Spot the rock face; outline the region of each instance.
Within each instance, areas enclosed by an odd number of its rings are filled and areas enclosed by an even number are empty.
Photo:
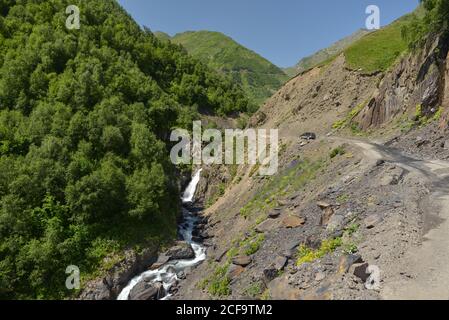
[[[131,291],[129,295],[129,300],[156,300],[160,299],[165,296],[165,291],[162,283],[148,283],[144,281],[138,283]]]
[[[195,256],[194,250],[192,249],[191,245],[185,242],[178,242],[178,244],[165,253],[165,256],[169,257],[169,260],[184,260],[193,259]]]
[[[146,249],[142,254],[138,255],[133,251],[130,250],[125,252],[125,258],[121,261],[112,267],[104,278],[97,279],[87,284],[81,293],[78,299],[85,300],[111,300],[116,299],[118,295],[122,290],[134,276],[142,272],[157,260],[157,250]]]
[[[444,86],[444,90],[442,102],[442,107],[446,110],[441,120],[440,126],[443,130],[449,126],[449,75],[449,51],[446,58],[446,64],[444,77],[445,81]]]
[[[380,85],[364,109],[356,119],[359,123],[363,130],[372,127],[377,127],[390,120],[395,116],[407,109],[416,108],[417,105],[421,105],[424,114],[431,115],[431,110],[436,108],[443,98],[440,89],[443,85],[444,74],[441,67],[442,62],[446,58],[447,50],[447,46],[444,39],[437,39],[427,43],[425,50],[420,55],[412,54],[402,59],[398,65],[382,79]]]

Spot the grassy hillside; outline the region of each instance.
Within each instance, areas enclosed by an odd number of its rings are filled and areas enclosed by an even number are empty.
[[[315,67],[333,58],[337,55],[341,53],[352,44],[370,32],[370,31],[362,29],[353,34],[335,43],[329,47],[321,50],[310,56],[306,57],[299,61],[297,65],[293,67],[284,69],[284,71],[290,76],[294,76],[300,73]]]
[[[402,35],[402,29],[411,19],[413,15],[412,13],[401,18],[389,25],[377,31],[368,34],[345,50],[346,59],[349,67],[353,69],[360,69],[364,72],[369,73],[380,71],[386,71],[408,48],[408,44]]]
[[[278,89],[282,86],[287,77],[282,70],[256,53],[244,47],[225,35],[217,32],[201,31],[196,32],[187,32],[178,34],[172,38],[172,42],[179,44],[186,48],[189,53],[202,61],[206,62],[212,67],[232,77],[234,81],[241,84],[252,100],[259,104],[269,97]]]
[[[75,294],[65,287],[66,267],[77,264],[84,279],[115,263],[125,249],[156,247],[175,238],[180,194],[175,167],[169,159],[170,143],[167,138],[174,127],[190,128],[200,108],[210,114],[236,113],[248,109],[249,102],[240,88],[221,75],[190,56],[178,46],[158,40],[152,33],[141,29],[114,0],[72,0],[30,1],[0,0],[0,299],[22,298],[41,299],[63,298]],[[78,30],[67,30],[65,7],[74,4],[80,7],[82,27]]]

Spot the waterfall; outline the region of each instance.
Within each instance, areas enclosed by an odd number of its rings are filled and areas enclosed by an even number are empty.
[[[187,243],[191,245],[195,253],[195,258],[191,260],[177,260],[171,261],[160,268],[156,270],[147,271],[132,279],[119,295],[117,300],[127,300],[131,291],[137,284],[150,278],[153,283],[158,282],[162,282],[167,293],[163,299],[166,299],[170,297],[169,290],[178,280],[177,274],[189,267],[194,267],[206,259],[206,251],[205,247],[198,243],[192,242],[192,234],[199,217],[194,216],[191,212],[184,208],[183,209],[183,221],[179,226],[179,233]],[[200,180],[202,169],[200,169],[194,176],[185,191],[182,197],[182,202],[186,204],[193,202],[197,186]]]
[[[199,183],[201,175],[201,173],[203,169],[201,169],[197,171],[197,173],[193,176],[192,180],[186,189],[182,197],[183,204],[184,203],[192,203],[194,199],[194,197],[198,183]]]

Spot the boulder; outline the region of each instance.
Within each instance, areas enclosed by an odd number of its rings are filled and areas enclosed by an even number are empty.
[[[234,264],[230,266],[227,273],[227,276],[231,281],[235,279],[239,276],[245,271],[245,268],[239,265],[236,265]]]
[[[282,271],[285,267],[287,265],[288,259],[284,256],[277,256],[274,261],[273,265],[274,269],[278,271]]]
[[[350,269],[352,265],[360,263],[363,263],[363,261],[360,255],[344,255],[340,260],[338,270],[338,274],[342,275],[347,273]]]
[[[302,242],[301,240],[292,240],[283,245],[283,255],[288,258],[292,258],[296,253],[296,250]]]
[[[130,292],[128,300],[156,300],[161,299],[165,296],[165,291],[162,283],[154,283],[140,282],[134,286],[134,287]]]
[[[216,262],[220,262],[221,261],[228,251],[228,249],[224,249],[219,251],[218,251],[215,256],[215,260]]]
[[[303,218],[298,216],[288,216],[284,218],[282,222],[284,226],[284,227],[292,229],[293,228],[297,228],[304,225],[306,222],[307,221]]]
[[[370,276],[370,274],[366,272],[369,266],[369,264],[367,263],[358,263],[353,265],[352,265],[349,271],[352,274],[360,279],[365,283],[368,279]]]
[[[151,265],[149,269],[152,270],[156,270],[160,268],[167,263],[170,259],[171,258],[163,254],[161,255],[160,255],[155,263]]]
[[[269,283],[278,277],[279,273],[275,268],[268,268],[263,271],[263,276],[262,278],[265,285],[268,286]]]
[[[331,217],[327,225],[327,231],[332,232],[334,232],[342,229],[344,225],[345,218],[343,216],[339,215],[335,215]]]
[[[268,214],[269,218],[274,219],[278,218],[281,214],[281,209],[275,209]]]
[[[317,206],[321,209],[323,210],[331,207],[331,204],[328,203],[323,201],[319,201],[318,203],[317,201]]]
[[[178,242],[178,244],[170,249],[165,253],[165,256],[169,257],[169,260],[186,260],[195,258],[195,253],[191,245],[185,242]]]
[[[283,207],[287,206],[291,204],[291,201],[287,200],[278,200],[277,203],[278,201],[278,205]]]
[[[89,284],[87,288],[84,290],[80,296],[81,301],[82,300],[111,300],[113,299],[112,295],[111,290],[104,279],[103,280],[99,280],[98,283],[93,283]]]
[[[243,255],[239,256],[237,256],[232,259],[232,263],[235,265],[245,267],[249,265],[252,261],[251,257]]]

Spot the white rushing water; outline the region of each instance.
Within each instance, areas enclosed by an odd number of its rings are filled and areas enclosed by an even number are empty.
[[[191,182],[190,183],[187,187],[182,197],[182,199],[183,203],[191,203],[193,202],[197,186],[200,180],[202,169],[201,169],[197,171],[197,172],[193,177]]]
[[[126,287],[121,292],[118,297],[118,300],[128,300],[129,295],[134,286],[143,281],[155,283],[162,282],[166,293],[166,295],[163,300],[170,297],[169,290],[178,280],[179,273],[190,267],[194,267],[206,259],[206,251],[204,247],[198,243],[192,242],[192,233],[196,224],[198,221],[198,217],[194,216],[191,212],[184,208],[183,209],[183,221],[179,227],[179,232],[183,239],[192,246],[195,253],[195,258],[191,260],[177,260],[171,261],[160,268],[156,270],[147,271],[132,279]],[[185,204],[193,203],[197,186],[200,180],[202,169],[200,169],[194,176],[185,191],[182,197],[182,202]]]

